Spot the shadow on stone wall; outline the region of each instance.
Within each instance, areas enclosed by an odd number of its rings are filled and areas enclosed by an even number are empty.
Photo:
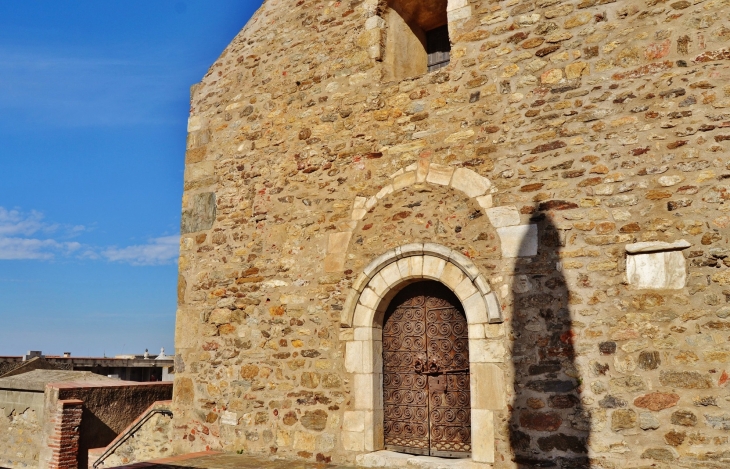
[[[531,258],[518,258],[514,270],[513,290],[514,300],[512,323],[514,379],[514,399],[511,404],[510,427],[510,442],[515,462],[521,467],[583,468],[588,466],[587,450],[590,428],[590,414],[581,404],[581,382],[575,363],[572,322],[569,307],[569,290],[559,265],[560,235],[548,215],[537,211],[530,222],[538,225],[538,255]]]

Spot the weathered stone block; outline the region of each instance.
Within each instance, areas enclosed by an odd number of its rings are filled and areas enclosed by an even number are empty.
[[[191,233],[210,229],[212,227],[216,217],[216,198],[214,192],[205,192],[207,193],[196,194],[192,196],[191,208],[183,211],[181,222],[181,234]]]
[[[660,424],[656,417],[652,413],[648,412],[641,412],[639,415],[639,427],[643,430],[653,430],[659,428]]]
[[[647,254],[628,255],[626,267],[629,284],[639,289],[679,289],[684,288],[686,281],[686,266],[685,259],[682,253],[677,251],[670,252],[658,252]]]
[[[498,228],[497,231],[500,239],[502,255],[510,258],[535,256],[538,251],[538,228],[534,223],[529,225],[522,225]]]
[[[519,225],[521,221],[520,219],[520,215],[516,207],[512,206],[501,206],[485,210],[492,225],[496,228],[500,228],[510,226]]]
[[[613,412],[611,418],[611,429],[616,432],[629,429],[635,428],[638,418],[636,412],[630,409],[618,409]]]
[[[687,389],[708,389],[712,387],[712,382],[709,376],[695,371],[660,371],[660,383],[664,386],[672,386]]]
[[[656,392],[637,397],[634,401],[634,405],[641,408],[646,408],[653,411],[659,411],[676,405],[680,398],[678,394],[670,393]]]

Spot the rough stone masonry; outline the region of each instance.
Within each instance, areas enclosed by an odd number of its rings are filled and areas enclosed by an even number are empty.
[[[730,0],[429,0],[419,5],[447,18],[451,63],[438,71],[408,75],[389,53],[407,33],[393,17],[408,9],[397,0],[267,0],[192,91],[187,145],[179,273],[174,404],[175,453],[212,449],[326,462],[368,464],[368,455],[383,448],[381,315],[395,293],[406,284],[426,278],[446,284],[461,301],[469,324],[472,454],[474,467],[717,468],[730,466],[730,61]]]

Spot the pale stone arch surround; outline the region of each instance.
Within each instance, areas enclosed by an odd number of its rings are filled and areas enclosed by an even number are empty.
[[[364,218],[366,214],[384,198],[395,192],[417,184],[430,184],[446,186],[458,191],[471,198],[480,206],[497,232],[503,257],[508,258],[534,256],[537,252],[537,225],[522,223],[520,214],[515,206],[503,206],[493,207],[493,195],[497,190],[488,179],[467,168],[449,166],[432,163],[425,159],[398,170],[391,175],[387,184],[382,187],[376,195],[369,197],[355,197],[351,212],[350,221],[340,226],[341,231],[330,234],[327,240],[324,268],[325,272],[341,272],[344,268],[349,244],[357,224]],[[415,144],[409,142],[406,146]],[[467,138],[472,135],[461,136]]]
[[[432,243],[402,245],[381,255],[368,265],[353,285],[341,315],[342,329],[341,337],[345,342],[345,365],[347,373],[352,373],[353,409],[344,413],[342,440],[346,451],[371,452],[383,449],[382,354],[382,324],[385,311],[391,299],[406,285],[423,280],[439,281],[453,291],[463,306],[469,326],[469,346],[471,375],[472,457],[473,462],[493,463],[495,451],[494,432],[494,413],[506,408],[504,396],[504,372],[498,365],[505,362],[507,355],[502,334],[489,333],[494,327],[501,328],[502,312],[497,296],[474,263],[461,254],[444,246]]]

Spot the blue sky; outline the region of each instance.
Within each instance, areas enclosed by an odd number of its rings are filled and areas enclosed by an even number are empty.
[[[150,352],[173,350],[178,243],[189,88],[201,78],[262,2],[258,0],[118,0],[61,2],[50,0],[0,1],[0,355],[19,355],[30,349],[54,355],[67,351],[77,356]]]

